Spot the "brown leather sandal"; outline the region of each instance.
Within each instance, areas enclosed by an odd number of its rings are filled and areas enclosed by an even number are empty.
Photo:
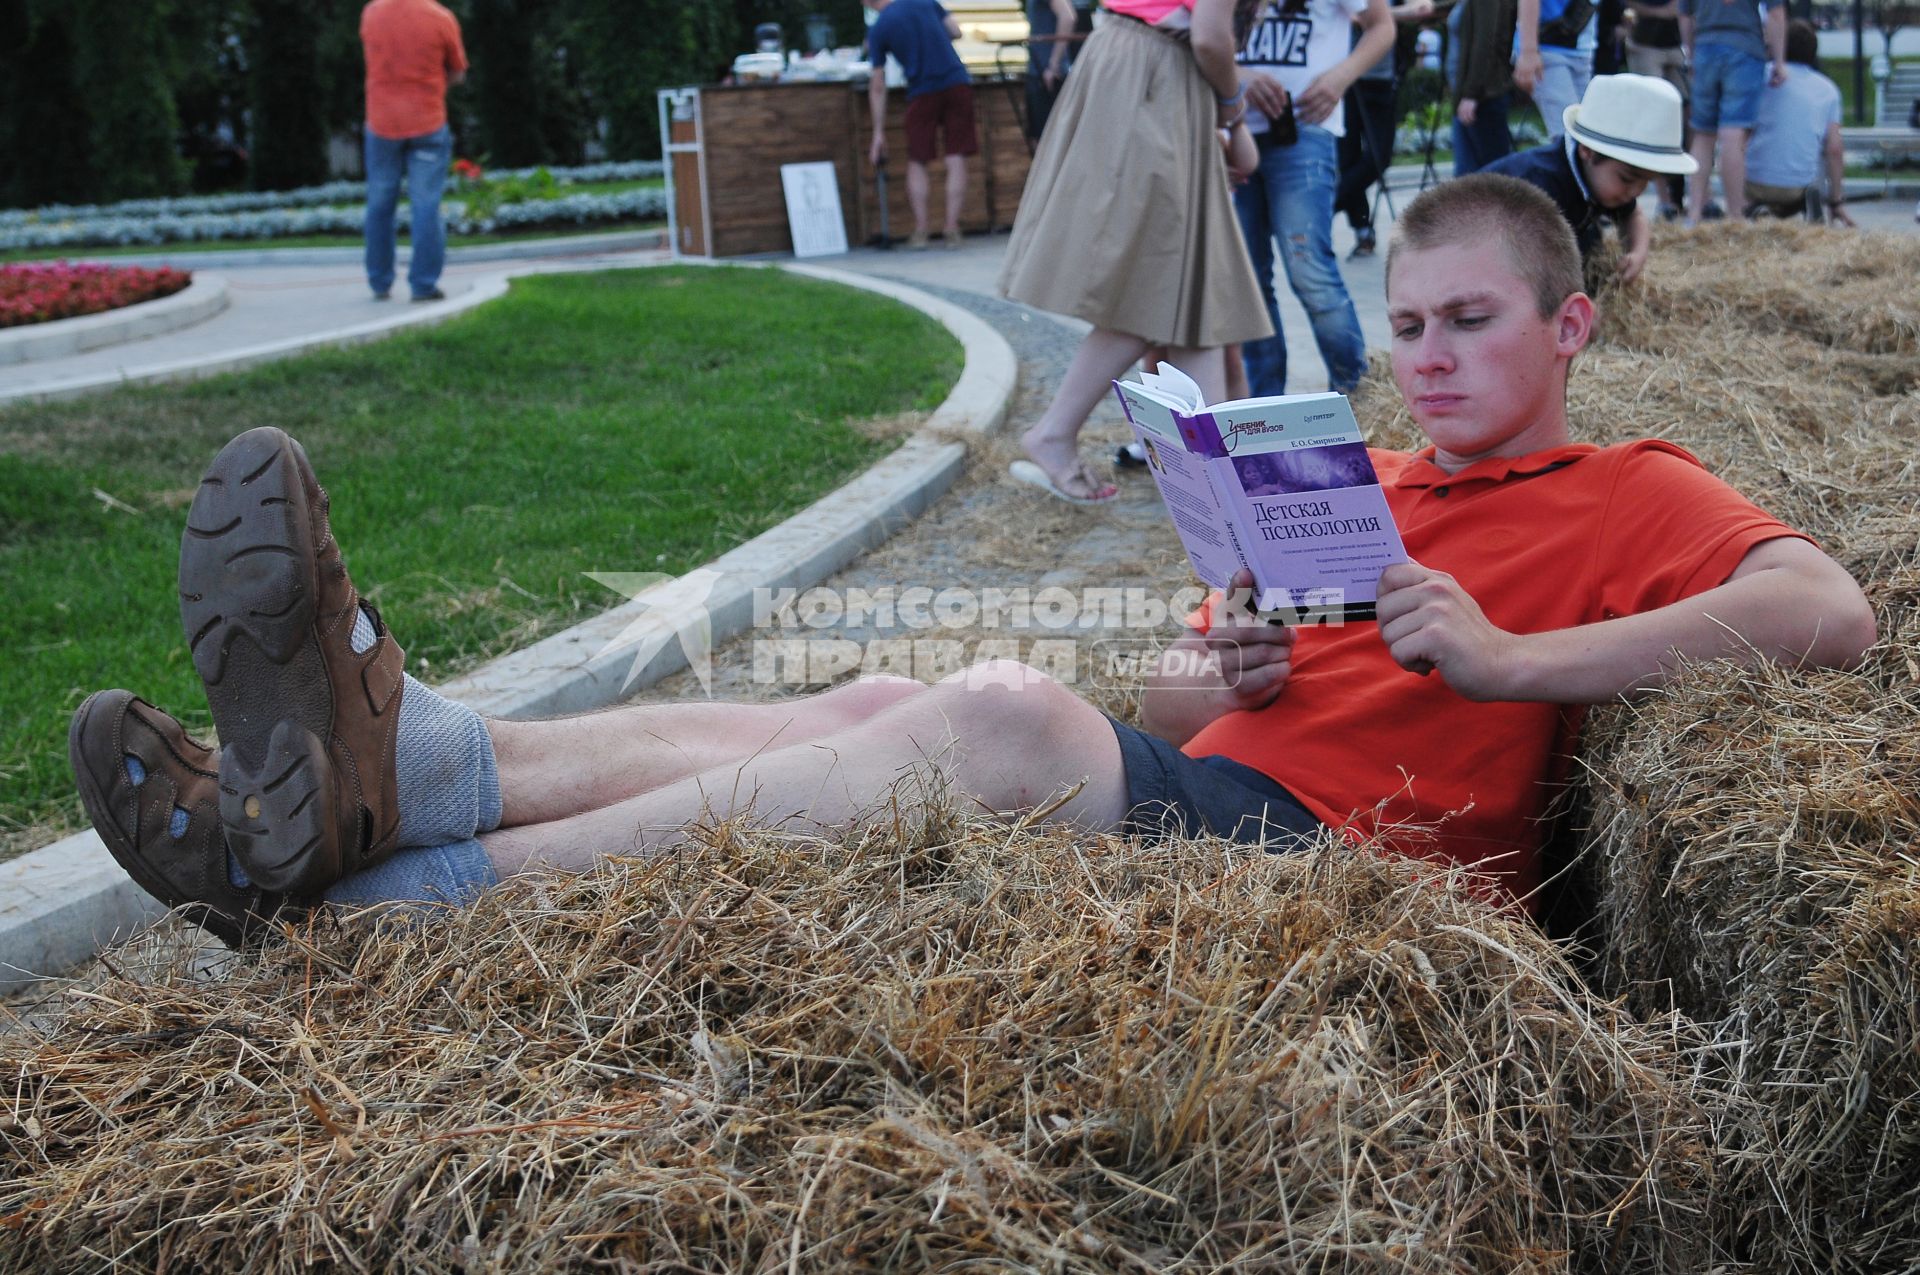
[[[398,818],[394,754],[405,656],[370,606],[377,641],[362,654],[351,650],[350,638],[361,603],[330,530],[327,498],[300,446],[280,430],[263,426],[229,441],[206,472],[192,506],[182,543],[179,578],[183,625],[221,737],[219,810],[231,846],[249,876],[268,890],[306,898],[393,851]]]
[[[69,731],[69,757],[86,813],[114,858],[144,890],[235,949],[255,945],[270,932],[275,918],[296,919],[302,910],[254,884],[236,884],[229,872],[228,850],[217,807],[216,754],[187,735],[177,720],[124,690],[106,690],[91,695],[74,714]]]

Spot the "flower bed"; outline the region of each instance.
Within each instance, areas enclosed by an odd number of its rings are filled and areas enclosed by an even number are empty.
[[[192,277],[188,272],[167,268],[114,267],[100,264],[55,262],[0,265],[0,328],[52,321],[106,311],[170,295],[187,287]]]
[[[338,181],[280,192],[240,192],[223,195],[129,200],[105,205],[50,205],[35,209],[0,209],[0,230],[28,225],[235,213],[364,203],[366,184],[356,181]],[[531,178],[544,170],[559,184],[638,180],[662,177],[665,169],[660,161],[603,162],[582,166],[500,170],[493,174],[496,180]]]
[[[218,196],[131,200],[112,204],[0,210],[0,251],[34,251],[220,241],[254,241],[328,234],[359,235],[362,230],[366,189],[364,182],[341,181],[280,192],[243,192]],[[456,236],[548,225],[580,225],[666,218],[665,192],[646,188],[606,194],[564,193],[573,184],[655,179],[665,171],[659,161],[616,162],[570,167],[501,170],[485,175],[469,160],[456,163],[453,183],[445,209],[448,234]],[[464,202],[460,195],[469,188],[479,197]],[[401,225],[408,220],[402,204]]]

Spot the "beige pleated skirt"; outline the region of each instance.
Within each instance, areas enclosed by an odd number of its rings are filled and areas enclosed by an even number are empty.
[[[1001,295],[1050,312],[1072,315],[1100,327],[1172,346],[1208,348],[1272,335],[1237,221],[1215,125],[1215,96],[1184,42],[1137,22],[1109,16],[1086,41],[1046,126],[1020,203],[999,283]]]

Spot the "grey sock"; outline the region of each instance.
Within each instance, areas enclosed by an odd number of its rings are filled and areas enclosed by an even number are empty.
[[[500,879],[478,840],[469,839],[448,844],[400,849],[380,863],[338,881],[323,892],[328,902],[350,906],[405,902],[469,905]]]
[[[474,710],[437,694],[409,675],[404,675],[396,751],[400,846],[432,846],[465,840],[500,826],[501,798],[496,761],[484,720]],[[350,643],[356,653],[369,649],[378,637],[364,609],[357,616]]]

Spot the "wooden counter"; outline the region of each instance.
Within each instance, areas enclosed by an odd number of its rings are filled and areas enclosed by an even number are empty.
[[[879,241],[880,223],[875,176],[866,156],[871,133],[866,87],[839,82],[663,89],[659,96],[675,252],[684,256],[727,257],[792,252],[780,172],[781,164],[826,161],[835,165],[848,242],[854,247]],[[969,158],[961,227],[971,233],[1009,228],[1023,189],[1030,158],[1013,100],[1024,87],[1017,81],[976,83],[975,110],[981,153]],[[904,240],[913,226],[906,193],[905,90],[895,89],[888,98],[887,231],[893,240]],[[936,235],[944,215],[945,165],[938,159],[930,165],[929,219]]]

